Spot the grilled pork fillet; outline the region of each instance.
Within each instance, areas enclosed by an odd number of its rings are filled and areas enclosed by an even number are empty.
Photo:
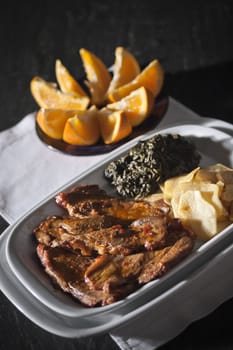
[[[169,206],[162,200],[156,201],[151,203],[144,201],[124,200],[108,196],[105,191],[101,189],[96,185],[85,185],[81,186],[77,186],[68,192],[61,192],[56,197],[56,203],[67,210],[70,216],[75,217],[80,217],[80,218],[99,215],[108,215],[123,219],[134,220],[142,217],[153,216],[169,211]]]
[[[172,245],[159,250],[134,254],[126,256],[119,255],[115,256],[107,255],[100,256],[95,259],[88,257],[84,257],[77,254],[58,247],[54,248],[48,247],[42,244],[38,244],[37,251],[38,255],[46,271],[59,286],[66,292],[71,294],[83,304],[92,307],[98,305],[107,305],[121,299],[136,290],[139,286],[163,275],[175,265],[182,260],[192,251],[193,245],[193,240],[188,236],[182,237]]]
[[[88,306],[94,306],[102,301],[102,291],[98,292],[96,291],[92,292],[85,282],[84,278],[84,274],[87,268],[95,259],[91,257],[83,257],[79,255],[59,247],[52,248],[48,247],[43,244],[38,244],[37,249],[37,253],[40,260],[45,269],[46,272],[59,287],[64,291],[73,295],[77,298],[84,304]],[[73,293],[72,290],[72,285],[74,284],[78,285],[78,290]]]
[[[83,185],[75,187],[70,191],[68,192],[61,192],[56,196],[56,200],[57,204],[61,206],[67,210],[70,216],[79,217],[81,218],[90,216],[101,215],[106,214],[108,208],[112,206],[112,201],[114,202],[116,199],[112,197],[108,196],[104,190],[100,189],[98,185]]]
[[[169,206],[161,200],[154,202],[120,200],[109,196],[97,186],[87,186],[78,187],[67,193],[60,193],[56,199],[57,203],[66,209],[71,216],[63,217],[50,216],[45,220],[33,231],[38,242],[37,253],[48,275],[66,292],[71,294],[83,304],[88,306],[107,305],[121,299],[137,289],[141,285],[161,276],[182,260],[192,251],[196,236],[184,227],[178,219],[172,219],[169,212]]]
[[[188,236],[183,236],[172,245],[164,248],[148,252],[145,252],[124,256],[119,255],[115,257],[107,255],[99,257],[88,267],[85,273],[85,281],[94,289],[99,290],[103,288],[107,280],[109,284],[115,281],[121,281],[125,282],[126,280],[130,281],[136,279],[137,283],[143,284],[161,276],[179,262],[191,252],[193,248],[193,240]]]
[[[83,255],[90,255],[93,253],[93,249],[86,244],[85,244],[83,234],[88,235],[93,232],[97,232],[102,229],[106,229],[113,226],[118,225],[122,225],[122,227],[126,227],[132,222],[128,220],[123,220],[116,218],[108,216],[99,216],[84,218],[82,219],[74,217],[66,217],[50,216],[45,220],[41,222],[39,226],[34,229],[35,236],[38,242],[55,247],[60,246],[66,247],[75,250],[80,250]]]
[[[170,221],[169,217],[164,214],[159,216],[149,217],[132,222],[111,217],[100,217],[84,219],[74,218],[67,218],[63,219],[58,217],[49,217],[38,226],[35,230],[36,237],[39,242],[53,247],[60,246],[80,253],[84,256],[92,256],[98,254],[102,255],[107,254],[118,255],[116,254],[126,255],[146,250],[150,250],[164,247],[170,239],[169,233]]]

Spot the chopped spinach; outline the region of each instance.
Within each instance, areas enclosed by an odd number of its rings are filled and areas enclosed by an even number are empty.
[[[104,174],[105,176],[115,188],[118,194],[124,197],[133,198],[142,198],[158,190],[160,183],[171,177],[186,173],[198,166],[201,158],[194,145],[181,135],[173,134],[158,134],[148,140],[139,142],[138,144],[128,151],[128,153],[117,160],[110,163],[105,169]]]

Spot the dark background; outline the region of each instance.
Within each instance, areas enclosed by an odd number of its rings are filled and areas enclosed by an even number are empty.
[[[60,58],[68,69],[78,78],[84,73],[78,51],[82,47],[94,52],[109,66],[113,63],[115,46],[123,46],[131,51],[143,66],[156,57],[160,60],[166,72],[164,91],[203,116],[214,117],[233,123],[233,0],[179,1],[150,1],[144,0],[124,1],[103,1],[77,0],[75,1],[8,1],[1,4],[0,15],[0,131],[13,126],[28,113],[36,110],[37,106],[30,93],[29,86],[30,80],[36,75],[51,81],[55,81],[54,66],[56,58]],[[118,349],[108,335],[78,340],[64,339],[50,334],[35,326],[10,304],[6,297],[0,294],[0,350],[17,349],[34,350],[51,349],[87,349],[91,350],[102,349]],[[207,317],[192,324],[179,336],[161,348],[165,350],[182,349],[233,349],[232,325],[233,321],[233,300],[230,300]],[[8,225],[4,220],[0,220],[1,231]]]

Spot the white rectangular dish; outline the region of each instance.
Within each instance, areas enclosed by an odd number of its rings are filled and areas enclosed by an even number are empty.
[[[67,190],[78,184],[97,184],[109,193],[114,192],[103,175],[103,170],[109,162],[123,154],[140,140],[144,140],[151,137],[158,131],[132,141],[113,152],[104,161],[101,165],[96,166],[64,186],[33,209],[13,226],[7,230],[1,238],[0,248],[4,257],[1,267],[3,274],[3,278],[0,283],[3,291],[14,304],[28,317],[37,324],[53,333],[69,337],[75,337],[91,335],[105,332],[130,320],[138,310],[144,311],[148,305],[185,279],[233,242],[233,225],[229,226],[209,241],[196,248],[192,254],[163,277],[149,283],[119,302],[107,306],[90,309],[83,306],[60,290],[55,290],[49,278],[45,273],[36,256],[36,243],[33,239],[32,231],[39,223],[49,215],[61,215],[61,209],[56,205],[54,197],[57,192]],[[215,129],[203,127],[195,124],[190,125],[186,124],[161,130],[158,133],[179,133],[192,141],[202,155],[201,166],[220,163],[233,167],[233,141],[231,136]]]

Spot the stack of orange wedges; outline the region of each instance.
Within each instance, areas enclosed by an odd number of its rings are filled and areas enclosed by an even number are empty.
[[[112,75],[102,60],[93,53],[83,48],[79,50],[86,76],[85,84],[86,88],[82,87],[60,60],[56,60],[55,69],[57,84],[48,82],[39,77],[35,77],[31,80],[30,87],[32,95],[40,108],[37,114],[37,122],[45,134],[55,139],[60,139],[72,145],[94,145],[101,139],[106,144],[114,143],[130,135],[134,127],[138,126],[147,118],[151,111],[155,100],[162,88],[164,79],[164,71],[158,60],[154,60],[141,71],[139,64],[136,59],[129,51],[122,47],[116,47],[115,52],[115,59]]]

